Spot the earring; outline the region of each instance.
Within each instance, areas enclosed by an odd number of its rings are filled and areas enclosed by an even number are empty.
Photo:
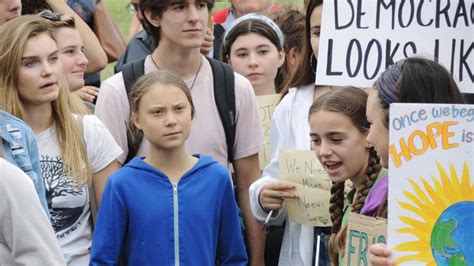
[[[310,58],[310,63],[311,69],[315,75],[316,73],[316,69],[317,65],[315,64],[314,66],[313,63],[313,57],[315,60],[317,64],[317,61],[317,60],[314,55],[314,52],[312,52]]]

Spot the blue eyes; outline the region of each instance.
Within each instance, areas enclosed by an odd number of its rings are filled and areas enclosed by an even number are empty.
[[[28,60],[23,63],[23,66],[28,67],[33,67],[37,66],[40,62],[39,60],[32,59],[34,60]],[[48,61],[49,62],[53,64],[57,62],[59,60],[59,56],[56,55],[49,58]]]

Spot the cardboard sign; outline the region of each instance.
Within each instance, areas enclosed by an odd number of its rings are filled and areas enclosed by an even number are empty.
[[[281,94],[274,94],[268,95],[256,96],[261,121],[264,134],[265,145],[265,149],[259,153],[259,158],[260,168],[262,171],[268,163],[270,159],[270,133],[271,121],[273,114],[274,110],[279,102],[281,98]]]
[[[343,265],[350,266],[368,266],[368,250],[371,245],[378,243],[386,243],[387,227],[387,220],[382,218],[376,218],[362,215],[351,212],[349,215],[348,226],[344,256]]]
[[[297,199],[286,199],[285,204],[287,208],[289,217],[291,221],[312,226],[331,226],[329,210],[330,189],[332,185],[328,175],[316,157],[314,151],[280,150],[279,167],[280,175],[280,179],[292,182],[296,184],[296,192],[299,198]]]
[[[474,170],[474,105],[432,104],[391,104],[390,109],[389,176],[388,246],[392,249],[395,261],[400,265],[474,265],[474,246],[472,242],[474,238]]]
[[[360,0],[338,1],[324,1],[322,16],[321,34],[320,38],[316,84],[321,85],[349,85],[359,87],[371,87],[376,79],[386,68],[402,58],[417,55],[429,58],[438,58],[440,63],[451,73],[462,91],[474,93],[474,0],[458,0],[454,1],[440,0],[423,1],[379,0]]]

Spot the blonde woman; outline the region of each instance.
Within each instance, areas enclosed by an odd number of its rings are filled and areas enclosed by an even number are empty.
[[[91,199],[95,197],[98,204],[107,177],[120,166],[116,159],[122,152],[108,131],[95,116],[74,116],[69,109],[69,90],[64,80],[56,43],[50,30],[52,22],[37,16],[22,16],[6,23],[0,29],[0,73],[2,108],[23,120],[32,128],[39,147],[40,159],[46,190],[46,196],[51,217],[51,222],[56,233],[64,258],[68,264],[81,265],[88,264],[91,241]],[[94,191],[89,191],[89,183]]]
[[[89,61],[84,52],[85,46],[83,42],[74,17],[67,14],[57,14],[50,11],[42,11],[39,16],[51,20],[53,35],[57,43],[59,55],[63,69],[63,73],[69,88],[73,95],[78,97],[73,97],[73,102],[74,112],[79,113],[89,113],[89,110],[85,104],[81,105],[80,98],[85,102],[93,103],[98,95],[98,88],[93,86],[85,86],[85,74]]]

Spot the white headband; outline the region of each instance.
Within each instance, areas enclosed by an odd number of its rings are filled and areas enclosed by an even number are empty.
[[[280,45],[283,49],[284,45],[284,37],[283,33],[279,27],[274,21],[267,17],[261,14],[255,13],[250,13],[240,17],[233,22],[228,30],[226,31],[224,36],[224,40],[226,40],[230,32],[238,25],[243,22],[247,20],[251,20],[251,19],[260,21],[270,26],[277,35],[279,40]]]

